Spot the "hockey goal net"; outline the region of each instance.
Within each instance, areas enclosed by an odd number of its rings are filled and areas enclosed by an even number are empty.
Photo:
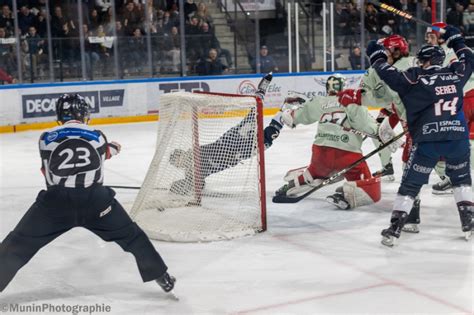
[[[222,240],[254,234],[266,230],[263,140],[263,112],[261,100],[257,97],[227,94],[176,92],[162,95],[160,99],[157,143],[154,156],[142,186],[133,205],[131,215],[151,238],[160,240],[188,242]]]

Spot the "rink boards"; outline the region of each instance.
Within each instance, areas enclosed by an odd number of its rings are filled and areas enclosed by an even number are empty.
[[[55,125],[55,104],[58,97],[64,93],[80,93],[88,101],[92,108],[92,124],[101,124],[144,121],[156,120],[159,110],[160,98],[162,94],[181,90],[188,91],[199,91],[241,94],[253,94],[261,77],[260,73],[253,75],[245,75],[169,78],[113,81],[93,81],[44,84],[12,85],[0,86],[0,132],[13,132],[34,129],[44,129]],[[314,72],[293,74],[275,74],[272,82],[268,88],[264,103],[265,109],[265,114],[272,114],[280,107],[289,90],[303,93],[309,97],[325,94],[325,84],[327,77],[332,73]],[[357,87],[363,72],[359,71],[345,71],[343,75],[347,76],[346,87],[351,88]]]

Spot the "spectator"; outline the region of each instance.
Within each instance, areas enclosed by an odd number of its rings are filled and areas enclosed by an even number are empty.
[[[18,17],[18,24],[22,34],[26,34],[31,26],[35,26],[36,24],[36,16],[32,14],[28,6],[22,6]]]
[[[110,57],[110,53],[111,47],[109,44],[107,44],[105,39],[106,35],[103,25],[99,25],[96,30],[95,35],[96,37],[103,38],[104,41],[100,43],[99,49],[97,51],[100,57],[105,60]]]
[[[431,23],[431,8],[429,5],[428,0],[422,0],[422,20],[427,21],[425,22]]]
[[[368,3],[366,6],[365,22],[365,26],[369,34],[369,38],[370,40],[377,39],[378,37],[378,22],[377,11],[372,3]]]
[[[15,42],[13,37],[8,37],[7,34],[6,28],[0,27],[0,68],[3,68],[6,72],[10,72],[10,73],[16,69],[16,61],[14,52],[14,48]]]
[[[198,18],[199,22],[198,24],[202,26],[205,23],[209,24],[208,25],[210,30],[213,30],[213,20],[212,16],[208,13],[208,9],[205,3],[200,1],[197,7],[197,10],[194,15],[194,16]]]
[[[350,16],[348,11],[343,7],[341,3],[336,3],[335,8],[335,23],[336,27],[335,29],[336,45],[339,49],[340,48],[344,45],[346,45],[346,36],[348,35],[350,26]]]
[[[107,11],[102,17],[101,20],[101,24],[102,24],[107,35],[108,36],[113,36],[113,29],[115,25],[116,27],[116,22],[121,22],[120,20],[114,21],[112,7],[110,7]]]
[[[380,33],[384,36],[388,36],[399,32],[398,25],[398,21],[394,15],[384,10],[383,10],[379,12],[378,17],[378,28]]]
[[[178,27],[178,21],[173,17],[172,17],[170,12],[169,11],[165,11],[163,17],[162,26],[165,33],[170,33],[172,27]],[[193,30],[194,33],[197,33],[197,30]],[[197,27],[197,22],[196,24],[196,29]],[[185,33],[188,34],[188,32]]]
[[[38,14],[37,17],[37,21],[36,25],[37,31],[40,36],[40,37],[45,38],[47,37],[47,20],[46,22],[47,16],[46,11],[42,9]]]
[[[256,57],[251,63],[252,69],[257,72],[264,73],[274,72],[278,72],[279,70],[277,65],[275,61],[272,56],[268,55],[268,48],[266,45],[262,45],[260,49],[260,63],[255,63],[257,62]]]
[[[173,12],[178,11],[179,9],[179,0],[167,0],[167,4],[166,11]]]
[[[100,24],[102,24],[102,19],[100,15],[99,17],[98,11],[95,9],[93,9],[90,14],[89,21],[90,30],[93,31],[95,31]]]
[[[6,82],[8,84],[12,84],[16,83],[16,79],[15,79],[10,75],[0,66],[0,81],[2,82]]]
[[[352,50],[349,57],[349,61],[351,65],[351,69],[354,70],[364,70],[368,68],[369,68],[370,64],[369,60],[366,55],[365,57],[365,68],[362,69],[362,60],[361,51],[360,47],[356,46],[352,49]]]
[[[62,62],[68,65],[70,69],[73,67],[77,66],[76,64],[79,54],[78,36],[74,29],[70,28],[69,23],[65,23],[62,27],[62,30],[58,37],[60,38],[57,43],[58,55]]]
[[[92,78],[92,72],[95,67],[95,65],[99,63],[100,57],[98,51],[100,51],[100,48],[98,44],[94,44],[90,42],[90,38],[92,34],[87,24],[83,24],[84,44],[85,50],[85,54],[86,70],[90,75]]]
[[[125,8],[123,15],[123,26],[125,27],[126,33],[133,34],[137,28],[141,29],[143,25],[142,24],[144,20],[144,16],[142,11],[138,10],[138,9],[133,2],[129,0],[126,5]]]
[[[199,40],[200,40],[200,36],[201,31],[198,25],[198,20],[196,17],[192,17],[189,22],[185,26],[186,50],[186,56],[191,60],[191,64],[201,57],[201,46]]]
[[[463,13],[464,9],[463,5],[457,2],[455,5],[455,10],[452,10],[448,13],[446,21],[447,24],[457,27],[463,31],[464,31],[463,20]]]
[[[158,10],[163,11],[167,10],[167,0],[153,0],[153,4]]]
[[[112,5],[112,0],[95,0],[95,5],[100,12],[101,17],[102,16],[106,14],[106,13]],[[117,0],[116,2],[118,2]]]
[[[463,23],[465,32],[470,35],[474,34],[474,2],[469,4],[467,9],[463,14]]]
[[[13,31],[14,27],[14,22],[13,18],[12,13],[9,6],[8,5],[4,5],[3,4],[2,9],[0,16],[0,27],[5,28],[7,32],[9,32]]]
[[[223,65],[219,59],[217,58],[218,54],[216,49],[210,49],[208,54],[208,58],[207,58],[203,60],[197,65],[196,70],[197,74],[200,75],[221,75],[228,72],[228,70],[227,66]]]
[[[43,39],[37,33],[37,29],[33,26],[29,26],[28,33],[25,38],[27,45],[27,52],[28,54],[25,63],[31,67],[32,72],[37,78],[38,74],[38,71],[43,72],[42,66],[46,60],[46,57],[44,53],[45,47],[45,43]]]
[[[145,40],[142,35],[141,28],[136,28],[133,32],[133,36],[129,39],[128,46],[128,55],[126,61],[127,68],[129,72],[133,72],[140,73],[142,70],[143,62],[141,62],[145,59],[145,54],[147,50]]]
[[[408,38],[414,31],[413,23],[407,19],[403,18],[399,20],[399,27],[400,33],[403,37]],[[416,6],[413,2],[406,0],[401,0],[402,10],[402,11],[407,12],[416,12]]]
[[[209,27],[208,23],[203,23],[201,27],[201,31],[198,43],[199,42],[201,45],[200,58],[205,58],[211,48],[216,49],[219,58],[223,56],[226,60],[227,65],[229,68],[232,67],[232,58],[229,50],[221,48],[220,43],[215,34],[211,33]]]
[[[348,29],[350,40],[349,39],[349,44],[351,47],[353,43],[356,42],[355,34],[359,34],[360,32],[360,12],[358,8],[351,2],[350,1],[347,5],[347,9],[349,13],[349,29]]]
[[[189,21],[194,15],[194,14],[197,10],[197,6],[194,2],[194,0],[186,0],[186,1],[184,4],[184,12],[185,18]]]
[[[180,63],[180,38],[179,33],[177,27],[172,27],[170,34],[165,34],[164,39],[164,59],[163,66],[165,71],[178,72]]]
[[[63,15],[62,9],[59,5],[54,8],[54,13],[51,19],[51,23],[52,33],[53,37],[61,37],[64,33],[65,29],[64,25],[67,24],[68,33],[72,31],[73,33],[75,30],[75,26],[72,20],[68,19],[67,17]]]

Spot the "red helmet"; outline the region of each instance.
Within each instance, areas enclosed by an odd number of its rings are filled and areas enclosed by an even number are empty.
[[[440,34],[439,29],[441,28],[443,29],[448,25],[444,22],[436,22],[431,25],[434,27],[428,27],[426,31],[426,33],[431,33],[436,35],[438,39],[440,36]],[[435,27],[436,27],[436,29],[432,28]]]
[[[400,51],[401,55],[406,56],[408,56],[409,52],[409,47],[408,43],[405,38],[399,35],[391,35],[383,40],[382,45],[387,49],[391,51],[398,48]]]

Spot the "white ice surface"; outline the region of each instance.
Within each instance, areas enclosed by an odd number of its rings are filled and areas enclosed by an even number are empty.
[[[428,185],[422,190],[421,234],[403,234],[397,246],[391,249],[380,244],[380,231],[388,226],[393,201],[401,175],[400,151],[395,154],[396,182],[382,184],[383,198],[377,204],[350,211],[336,210],[323,199],[336,187],[329,187],[296,204],[278,205],[271,202],[272,193],[282,184],[282,176],[290,169],[306,165],[309,161],[315,126],[284,130],[280,137],[266,153],[268,231],[252,237],[212,243],[192,244],[153,242],[169,266],[169,272],[177,277],[176,291],[181,300],[177,302],[166,296],[155,283],[142,284],[133,257],[123,252],[117,245],[106,243],[85,229],[77,228],[60,237],[39,252],[17,275],[10,285],[0,296],[0,307],[11,302],[26,305],[49,303],[55,304],[110,305],[112,314],[473,314],[473,243],[463,240],[457,211],[451,196],[433,196]],[[0,135],[1,165],[0,200],[0,240],[5,237],[33,202],[38,191],[44,187],[37,147],[40,131]],[[137,186],[141,184],[155,149],[156,123],[100,126],[109,139],[122,143],[123,153],[107,162],[105,184]],[[117,197],[125,206],[130,206],[137,191],[117,190]],[[373,172],[380,167],[379,158],[375,156],[368,161]],[[368,140],[363,146],[366,153],[374,148]],[[439,179],[433,173],[430,185]]]

